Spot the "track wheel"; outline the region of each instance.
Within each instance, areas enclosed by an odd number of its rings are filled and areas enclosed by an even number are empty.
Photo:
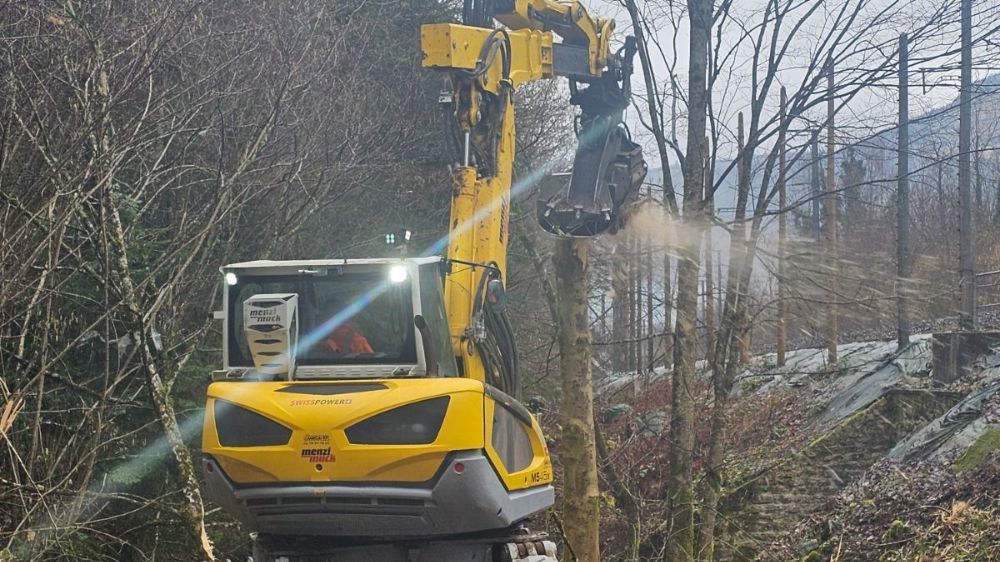
[[[503,562],[558,562],[556,551],[556,547],[554,542],[545,540],[539,540],[535,541],[511,543],[504,544],[503,558]]]

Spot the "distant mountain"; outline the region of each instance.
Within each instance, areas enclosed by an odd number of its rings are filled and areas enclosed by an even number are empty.
[[[910,148],[910,171],[919,177],[921,171],[933,166],[936,162],[958,155],[959,111],[959,98],[957,94],[950,103],[918,115],[911,115],[909,128]],[[976,83],[972,87],[973,129],[972,134],[973,150],[1000,146],[1000,74],[994,74]],[[876,180],[896,178],[898,129],[892,128],[854,144],[858,152],[862,155],[868,168],[869,179]],[[953,168],[945,175],[954,177]],[[995,170],[983,170],[983,172],[993,174]],[[936,175],[936,170],[928,170]]]
[[[958,150],[958,128],[959,100],[957,96],[948,104],[911,117],[910,128],[911,157],[910,171],[919,177],[921,173],[937,173],[933,163],[956,155]],[[849,148],[855,157],[863,161],[868,188],[891,193],[892,185],[880,180],[896,178],[896,160],[897,130],[892,128],[837,150],[837,178],[841,182],[842,166]],[[994,74],[973,85],[973,147],[1000,147],[1000,74]],[[737,197],[735,168],[722,181],[715,194],[715,202],[718,215],[724,220],[733,218]],[[788,171],[789,202],[806,199],[811,193],[808,159],[802,159]],[[663,184],[662,170],[655,168],[649,171],[646,182],[652,185],[655,193]],[[982,169],[984,185],[998,185],[1000,170],[994,169]],[[680,201],[683,180],[679,165],[671,168],[671,177]],[[755,163],[755,173],[752,179],[752,197],[755,198],[761,181],[760,162]],[[820,164],[820,183],[825,182],[825,149],[821,138],[819,150]],[[716,165],[716,178],[731,164],[732,160],[719,160]],[[1000,199],[1000,194],[995,194],[990,200]],[[801,212],[808,214],[811,210],[803,208]],[[770,207],[776,210],[776,202]],[[955,171],[949,170],[950,178]],[[992,155],[987,158],[998,159]]]

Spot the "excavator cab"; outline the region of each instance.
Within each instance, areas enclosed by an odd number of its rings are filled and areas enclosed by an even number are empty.
[[[300,262],[254,262],[225,266],[224,357],[226,378],[242,377],[257,380],[302,380],[388,376],[457,376],[441,292],[441,260],[437,258],[420,260],[367,260]]]
[[[206,406],[202,446],[206,496],[242,521],[272,553],[286,550],[297,553],[349,544],[475,536],[509,530],[521,520],[553,504],[552,465],[537,420],[510,396],[486,383],[458,376],[442,291],[445,260],[434,258],[283,261],[259,261],[223,266],[223,310],[215,314],[223,324],[223,368],[214,372]]]

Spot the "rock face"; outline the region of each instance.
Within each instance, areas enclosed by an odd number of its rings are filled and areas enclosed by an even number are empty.
[[[788,536],[789,530],[837,494],[849,483],[857,479],[908,435],[940,416],[960,400],[961,393],[894,388],[855,414],[841,421],[823,435],[805,447],[752,476],[728,491],[722,506],[722,543],[732,545],[728,552],[723,552],[721,558],[732,560],[768,559],[768,546]]]

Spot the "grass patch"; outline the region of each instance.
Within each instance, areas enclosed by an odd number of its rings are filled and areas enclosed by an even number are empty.
[[[973,445],[954,463],[953,467],[956,472],[960,472],[974,468],[980,465],[989,455],[992,452],[1000,449],[1000,429],[996,428],[991,428],[981,435]]]

